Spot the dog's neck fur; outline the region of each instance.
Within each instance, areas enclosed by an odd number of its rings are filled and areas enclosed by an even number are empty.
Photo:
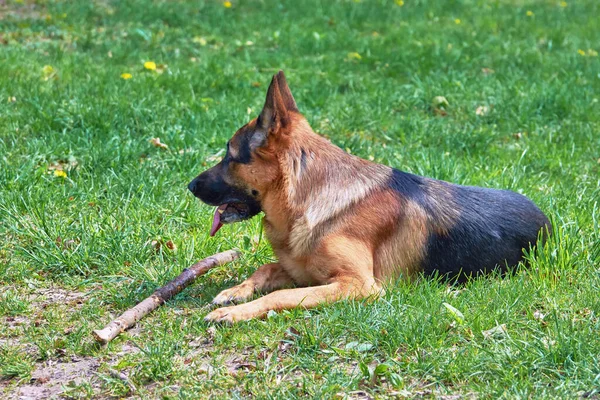
[[[375,189],[384,185],[391,175],[391,168],[373,163],[348,154],[322,137],[313,132],[307,121],[303,117],[294,120],[293,135],[298,135],[291,141],[293,145],[280,158],[280,168],[283,173],[281,183],[283,187],[281,192],[284,197],[270,204],[272,210],[265,209],[265,213],[269,221],[272,213],[284,218],[281,227],[290,233],[287,241],[293,254],[299,255],[308,250],[319,234],[324,232],[323,226],[330,219],[345,211],[365,197]]]

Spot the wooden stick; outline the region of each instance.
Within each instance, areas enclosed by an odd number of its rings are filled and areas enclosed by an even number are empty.
[[[101,330],[94,330],[93,335],[97,341],[104,344],[109,342],[121,333],[135,324],[136,322],[190,285],[194,280],[214,267],[230,262],[238,258],[240,254],[235,250],[229,250],[206,258],[183,270],[180,275],[155,291],[152,295],[125,312],[121,316],[114,320]]]

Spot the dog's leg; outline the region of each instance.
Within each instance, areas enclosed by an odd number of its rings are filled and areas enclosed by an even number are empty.
[[[374,279],[372,251],[363,243],[344,236],[333,236],[322,242],[309,259],[306,268],[319,281],[327,284],[319,286],[279,290],[251,302],[230,307],[225,307],[214,310],[205,317],[206,321],[231,323],[264,316],[271,310],[291,309],[300,306],[304,308],[310,308],[326,302],[332,302],[343,298],[356,299],[377,295],[382,292],[380,285]]]
[[[292,279],[279,263],[273,263],[271,264],[266,264],[260,267],[246,280],[240,284],[225,290],[218,294],[213,300],[213,304],[222,305],[247,301],[256,291],[265,292],[269,292],[294,284]]]
[[[279,290],[251,302],[235,306],[219,308],[211,312],[205,317],[205,321],[230,323],[264,316],[271,310],[291,309],[300,306],[304,308],[312,308],[322,303],[335,301],[344,298],[358,299],[381,293],[381,289],[372,278],[368,280],[342,280],[320,286]]]

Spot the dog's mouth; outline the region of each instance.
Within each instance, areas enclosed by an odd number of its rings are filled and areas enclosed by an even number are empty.
[[[219,229],[225,224],[227,224],[242,221],[250,218],[257,213],[252,213],[251,207],[247,204],[240,202],[223,203],[215,209],[212,225],[210,231],[210,237],[214,236]]]

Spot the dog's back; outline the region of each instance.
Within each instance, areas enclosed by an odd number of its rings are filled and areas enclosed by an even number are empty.
[[[414,175],[395,170],[389,184],[399,195],[419,205],[426,214],[428,231],[422,259],[420,263],[420,270],[427,274],[438,273],[445,276],[462,277],[492,270],[498,268],[505,270],[507,266],[513,266],[523,259],[523,251],[536,243],[540,231],[544,233],[552,231],[549,220],[537,206],[523,195],[510,191],[458,185]]]

